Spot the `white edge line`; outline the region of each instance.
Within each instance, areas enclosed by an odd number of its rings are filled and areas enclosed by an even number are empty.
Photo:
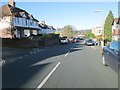
[[[57,68],[60,64],[62,62],[58,62],[58,63],[52,70],[45,78],[38,86],[36,90],[39,88],[43,88],[41,87],[46,83],[49,78]]]

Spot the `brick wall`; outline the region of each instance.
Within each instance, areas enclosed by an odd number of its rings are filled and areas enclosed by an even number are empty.
[[[33,48],[43,46],[47,46],[52,45],[59,44],[59,39],[51,39],[37,40],[23,39],[1,39],[2,41],[2,43],[0,43],[1,48],[2,47],[6,47],[19,48]]]

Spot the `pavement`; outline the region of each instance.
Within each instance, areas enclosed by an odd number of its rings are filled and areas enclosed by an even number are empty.
[[[27,56],[28,54],[37,52],[37,49],[35,48],[24,49],[20,48],[0,48],[1,53],[0,51],[1,59],[1,61],[0,61],[2,64],[3,65],[9,64],[13,62],[18,59],[22,58],[23,56]],[[40,50],[43,48],[38,49]]]
[[[98,46],[92,46],[93,48],[97,50],[101,55],[102,53],[102,48],[103,50],[102,46],[96,45]]]
[[[19,59],[21,59],[25,56],[29,56],[30,54],[34,54],[40,52],[41,52],[47,49],[52,48],[55,46],[60,46],[58,45],[55,45],[51,46],[47,46],[36,48],[26,48],[28,49],[22,48],[10,48],[6,47],[0,48],[0,64],[4,65],[2,66],[10,64],[18,60]]]

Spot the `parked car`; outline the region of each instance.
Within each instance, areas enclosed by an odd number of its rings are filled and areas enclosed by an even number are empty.
[[[83,44],[84,44],[85,38],[80,38],[80,43]]]
[[[85,45],[89,45],[90,46],[95,45],[95,44],[94,40],[90,39],[86,39],[84,43]]]
[[[99,42],[98,41],[94,41],[95,45],[98,45]]]
[[[77,37],[76,42],[80,43],[80,38],[78,38]]]
[[[77,38],[73,38],[72,41],[74,44],[77,40]]]
[[[103,65],[108,66],[109,66],[114,70],[117,72],[118,72],[118,69],[120,65],[120,41],[115,41],[111,42],[108,46],[104,46],[103,48],[102,55],[102,61]]]
[[[84,38],[78,38],[80,37],[76,38],[73,38],[72,42],[83,43],[84,42]]]
[[[60,38],[60,43],[63,44],[65,44],[69,43],[68,39],[63,37]]]

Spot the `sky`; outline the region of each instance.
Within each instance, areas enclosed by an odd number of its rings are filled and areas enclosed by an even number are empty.
[[[16,7],[18,7],[25,10],[29,13],[33,15],[34,17],[40,21],[42,21],[44,20],[47,25],[51,25],[56,28],[61,28],[67,25],[73,25],[78,30],[87,29],[91,29],[92,27],[101,26],[103,25],[105,19],[108,14],[109,10],[111,10],[113,14],[114,17],[118,17],[118,2],[16,2]],[[7,4],[2,2],[2,5]],[[97,10],[96,12],[94,11]]]

